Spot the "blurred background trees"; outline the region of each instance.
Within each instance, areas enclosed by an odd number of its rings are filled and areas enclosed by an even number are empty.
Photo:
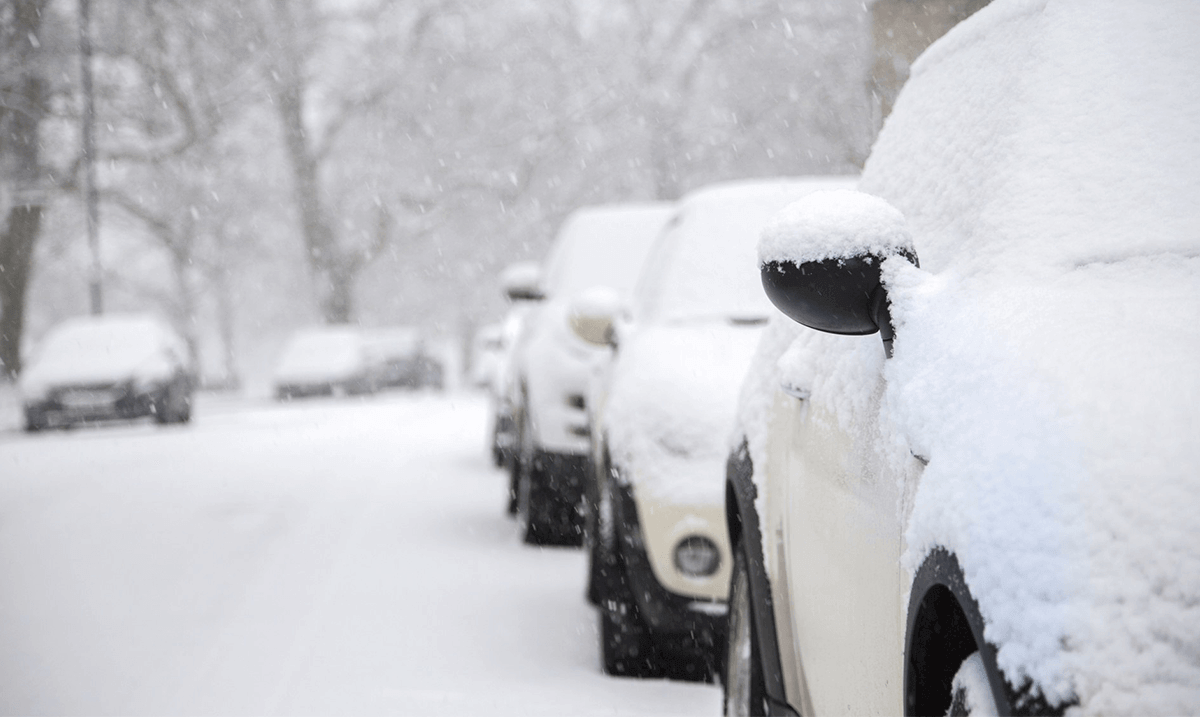
[[[511,260],[541,257],[562,218],[579,204],[673,198],[704,183],[741,177],[857,172],[875,131],[866,74],[872,56],[868,12],[861,2],[846,0],[619,0],[609,3],[532,0],[91,0],[98,167],[107,310],[154,309],[169,317],[186,333],[210,380],[225,383],[261,370],[289,328],[314,321],[417,325],[459,335],[503,311],[495,274]],[[79,183],[77,0],[0,0],[0,153],[3,238],[0,250],[0,361],[19,366],[20,335],[36,337],[54,322],[87,311],[87,251]]]

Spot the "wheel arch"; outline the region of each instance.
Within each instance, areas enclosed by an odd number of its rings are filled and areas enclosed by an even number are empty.
[[[944,714],[949,706],[950,684],[961,661],[978,649],[985,665],[992,693],[1001,714],[1062,715],[1070,702],[1055,707],[1047,703],[1030,679],[1025,680],[1017,689],[997,666],[996,647],[985,639],[985,623],[977,601],[971,593],[956,555],[940,545],[930,551],[915,575],[909,601],[905,642],[904,686],[906,715]]]
[[[727,463],[726,500],[725,508],[727,528],[732,550],[742,550],[746,560],[749,594],[753,616],[752,624],[761,663],[764,691],[771,714],[796,714],[788,703],[779,648],[769,579],[766,570],[763,552],[763,538],[756,506],[757,489],[753,481],[753,466],[747,445],[745,441],[730,454]]]

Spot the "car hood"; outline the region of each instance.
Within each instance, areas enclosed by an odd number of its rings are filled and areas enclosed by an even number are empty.
[[[660,501],[682,504],[722,504],[724,497],[726,442],[736,413],[738,389],[762,330],[756,326],[732,325],[723,321],[711,320],[675,324],[649,325],[624,334],[613,374],[604,426],[613,460],[623,468],[623,477],[637,485],[639,491]]]

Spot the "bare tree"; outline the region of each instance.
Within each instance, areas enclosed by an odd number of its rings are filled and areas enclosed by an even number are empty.
[[[0,6],[0,104],[0,175],[5,179],[0,188],[0,307],[0,369],[10,378],[20,371],[26,299],[35,245],[40,233],[48,186],[40,154],[40,129],[47,112],[48,83],[45,77],[46,63],[42,42],[43,16],[48,0],[5,0]]]

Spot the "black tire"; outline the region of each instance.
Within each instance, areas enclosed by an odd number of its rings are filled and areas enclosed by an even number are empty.
[[[753,602],[750,595],[748,562],[744,554],[744,550],[739,544],[735,548],[730,587],[728,632],[723,677],[723,714],[732,717],[744,717],[767,714],[764,681],[758,641],[756,634],[753,610]]]
[[[636,605],[630,600],[606,600],[599,610],[601,657],[604,672],[609,675],[632,677],[661,677],[664,673],[654,649],[654,644],[648,628],[638,613]]]
[[[554,496],[547,496],[547,491],[538,489],[547,483],[546,467],[540,459],[533,445],[532,433],[529,429],[527,414],[523,412],[519,435],[520,439],[518,458],[515,467],[517,474],[517,519],[522,541],[530,545],[580,545],[579,535],[566,532],[552,517],[558,515],[564,508]],[[575,511],[575,507],[570,505],[569,510]]]
[[[541,505],[535,496],[534,482],[544,479],[539,473],[542,469],[533,459],[521,460],[517,490],[517,517],[520,534],[523,542],[530,545],[555,545],[566,544],[564,538],[558,534],[556,527],[545,520],[544,516],[549,512],[547,506]]]
[[[187,387],[177,382],[168,386],[161,397],[154,401],[153,408],[154,420],[160,425],[189,423],[191,416],[191,394]]]
[[[27,408],[25,411],[25,423],[24,428],[26,432],[31,433],[39,432],[49,427],[49,421],[44,411],[34,408]]]

